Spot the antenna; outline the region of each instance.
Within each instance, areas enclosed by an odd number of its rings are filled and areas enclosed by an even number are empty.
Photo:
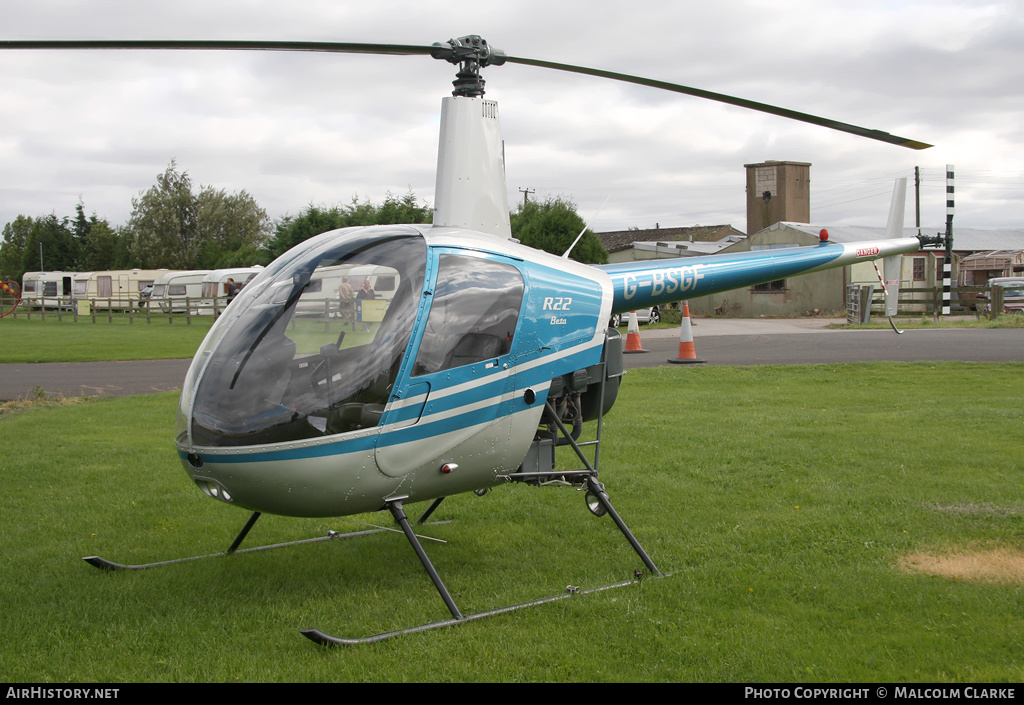
[[[561,257],[563,259],[568,259],[570,253],[574,248],[588,228],[589,223],[585,221],[584,227],[570,246]],[[594,214],[593,218],[596,218],[607,203],[610,197],[610,193],[606,198],[601,207]]]

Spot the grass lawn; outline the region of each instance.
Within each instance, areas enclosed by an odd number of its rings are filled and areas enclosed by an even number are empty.
[[[167,316],[153,317],[150,323],[136,315],[133,322],[125,315],[115,315],[110,322],[103,316],[94,325],[89,318],[81,318],[77,323],[67,314],[60,322],[54,314],[48,314],[47,319],[0,319],[0,329],[5,343],[0,352],[0,363],[71,362],[89,362],[119,360],[164,359],[191,359],[215,320],[211,317],[193,317],[188,324],[184,316],[179,315],[169,324]],[[317,318],[301,318],[289,325],[289,335],[297,344],[299,352],[308,353],[318,352],[327,332],[333,340],[344,330],[346,346],[361,345],[372,339],[375,328],[353,330],[353,325],[339,320],[324,321]]]
[[[963,328],[974,329],[1024,328],[1024,315],[1014,314],[1009,314],[991,318],[983,318],[967,315],[936,319],[929,316],[895,317],[896,326],[902,330],[911,329]],[[849,330],[888,329],[892,326],[884,315],[880,314],[872,317],[870,323],[850,325],[845,324],[831,325],[832,328]]]
[[[0,457],[7,485],[0,500],[0,525],[5,545],[0,591],[5,632],[0,658],[8,682],[467,681],[1021,682],[1024,678],[1024,461],[1020,435],[1024,417],[1024,364],[876,364],[644,369],[630,372],[606,423],[600,474],[619,513],[667,577],[369,646],[322,649],[297,632],[311,626],[341,636],[362,636],[449,616],[404,537],[389,533],[127,573],[103,573],[80,559],[95,554],[120,562],[140,562],[221,551],[231,542],[248,515],[205,497],[180,469],[172,443],[175,393],[19,409],[0,415]],[[448,498],[432,518],[453,521],[422,532],[449,541],[425,546],[462,611],[469,613],[559,593],[569,584],[588,588],[627,579],[641,564],[610,520],[591,517],[579,492],[567,487],[515,486]],[[344,521],[264,516],[245,545],[275,543],[361,527]],[[390,518],[375,513],[358,519],[390,525]]]
[[[114,360],[175,359],[192,358],[213,323],[213,317],[193,317],[188,324],[183,316],[176,316],[170,324],[167,316],[153,316],[151,322],[147,324],[145,317],[135,316],[131,323],[126,315],[114,315],[112,323],[104,316],[98,316],[96,324],[83,316],[77,323],[66,313],[59,321],[56,314],[48,313],[46,319],[0,318],[0,330],[4,343],[0,352],[0,363],[73,362],[90,362]]]

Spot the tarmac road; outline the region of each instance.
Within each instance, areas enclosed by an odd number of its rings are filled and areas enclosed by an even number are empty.
[[[86,363],[22,363],[0,364],[0,401],[7,401],[35,396],[37,386],[49,396],[121,396],[180,390],[191,360],[146,360],[141,361],[92,362]]]
[[[1024,362],[1024,329],[928,329],[906,330],[901,336],[890,330],[836,330],[827,328],[832,319],[692,319],[692,329],[697,357],[710,365],[735,365],[837,363],[865,361],[940,361]],[[155,360],[149,361],[82,363],[0,364],[0,401],[31,397],[39,387],[49,395],[78,396],[117,396],[179,390],[191,360]],[[646,352],[626,354],[625,368],[672,366],[669,360],[678,358],[680,329],[647,330],[640,326],[641,345]]]
[[[1024,362],[1024,329],[911,329],[899,334],[892,330],[844,330],[827,328],[830,323],[846,323],[840,319],[709,319],[692,319],[692,330],[697,358],[709,365],[734,365],[843,363],[869,361],[939,361]],[[648,352],[626,354],[626,368],[662,366],[679,357],[679,329],[646,330],[640,325],[641,346]]]

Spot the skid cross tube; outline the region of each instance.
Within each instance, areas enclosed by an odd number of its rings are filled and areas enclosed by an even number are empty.
[[[388,507],[397,522],[401,527],[407,539],[410,543],[430,577],[452,615],[454,619],[458,620],[462,619],[462,615],[440,577],[435,569],[413,530],[404,512],[401,500],[405,497],[386,502]]]
[[[579,445],[559,418],[549,400],[546,404],[547,410],[556,425],[585,467],[587,471],[584,482],[586,486],[598,500],[606,512],[613,520],[621,532],[648,569],[655,575],[661,575],[655,564],[644,550],[611,504],[604,486],[597,479],[597,471],[588,461]],[[600,434],[600,421],[598,431]]]
[[[234,554],[261,515],[260,511],[254,511],[246,523],[243,528],[227,551],[228,554]]]
[[[588,476],[585,481],[588,488],[598,500],[606,512],[613,520],[621,532],[648,569],[656,576],[661,576],[660,572],[649,556],[644,550],[611,504],[603,485],[593,476]]]

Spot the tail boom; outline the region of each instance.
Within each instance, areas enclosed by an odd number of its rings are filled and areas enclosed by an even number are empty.
[[[922,243],[916,238],[901,238],[842,244],[827,242],[820,245],[714,255],[603,265],[597,267],[610,276],[613,286],[613,313],[620,313],[699,297],[870,260],[914,252],[920,249]]]

